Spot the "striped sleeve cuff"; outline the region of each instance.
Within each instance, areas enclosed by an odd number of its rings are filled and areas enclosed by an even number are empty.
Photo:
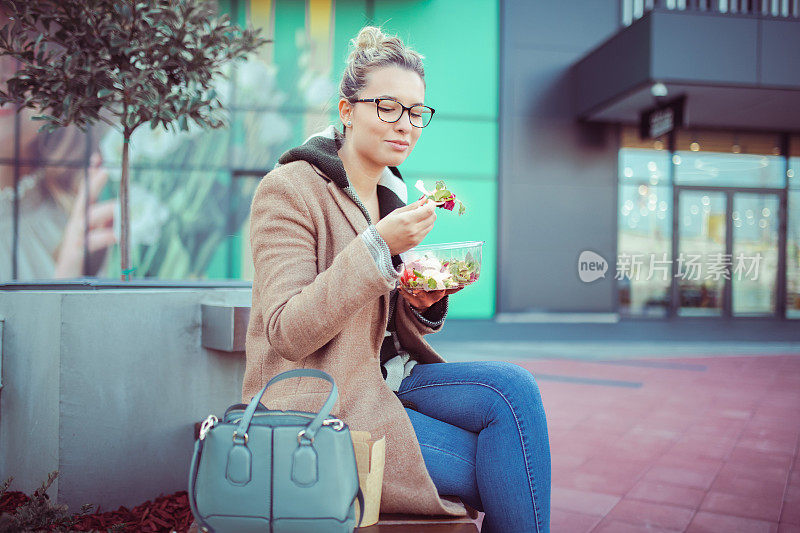
[[[422,313],[420,313],[411,306],[411,310],[420,322],[432,328],[436,328],[442,325],[445,319],[448,310],[449,302],[449,295],[444,297],[427,309]]]
[[[389,282],[393,282],[399,279],[401,273],[394,268],[390,251],[387,244],[380,235],[374,225],[369,225],[367,229],[361,235],[365,242],[367,247],[376,263],[379,270]]]

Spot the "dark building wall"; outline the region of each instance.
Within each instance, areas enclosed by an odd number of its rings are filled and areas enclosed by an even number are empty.
[[[617,170],[618,143],[616,126],[580,124],[576,121],[569,67],[620,29],[619,0],[576,0],[571,2],[501,1],[500,169],[497,312],[546,311],[613,311],[616,307],[613,275],[616,252]],[[585,284],[578,278],[577,259],[583,250],[592,250],[605,258],[610,266],[605,278]]]

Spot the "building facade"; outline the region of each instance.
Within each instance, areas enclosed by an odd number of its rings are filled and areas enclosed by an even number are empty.
[[[401,169],[412,197],[417,178],[430,187],[441,178],[468,205],[465,216],[443,213],[425,243],[485,240],[480,282],[459,294],[448,315],[454,318],[489,318],[541,313],[600,313],[615,317],[800,317],[800,0],[579,0],[563,2],[428,0],[221,0],[219,6],[241,24],[254,24],[274,41],[245,63],[232,66],[217,88],[229,112],[229,128],[176,134],[142,128],[132,138],[131,227],[133,278],[253,280],[249,242],[249,206],[255,187],[280,154],[330,123],[337,123],[338,86],[351,39],[365,23],[380,25],[426,56],[426,103],[436,109],[436,116]],[[118,245],[91,245],[71,237],[81,208],[73,201],[82,183],[101,184],[94,206],[110,213],[118,195],[122,136],[109,128],[38,136],[29,115],[0,111],[0,241],[0,281],[28,281],[86,276],[120,278]],[[18,66],[0,61],[0,75],[8,77]],[[118,215],[105,222],[118,235]],[[63,251],[81,246],[78,256]]]
[[[501,4],[501,81],[498,266],[498,311],[502,313],[547,312],[600,312],[639,317],[799,317],[800,184],[796,176],[800,152],[800,31],[797,2],[649,2],[608,0],[563,3],[505,2]],[[670,131],[640,131],[643,112],[678,108],[679,114],[661,118],[675,121]]]

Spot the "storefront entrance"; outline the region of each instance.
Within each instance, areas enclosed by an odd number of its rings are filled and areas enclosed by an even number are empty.
[[[785,289],[782,284],[785,279],[785,250],[779,249],[786,240],[785,190],[774,188],[749,188],[676,185],[674,189],[673,250],[670,314],[674,316],[743,317],[759,316],[773,318],[783,316],[781,296]]]

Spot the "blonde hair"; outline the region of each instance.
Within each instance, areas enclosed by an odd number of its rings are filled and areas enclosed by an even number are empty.
[[[361,92],[367,83],[367,75],[374,70],[388,66],[397,66],[417,73],[425,84],[424,68],[422,62],[424,56],[405,45],[399,37],[385,34],[380,27],[372,26],[366,26],[361,29],[356,37],[350,41],[352,49],[346,61],[346,65],[339,88],[339,97],[345,99],[352,104],[359,98]]]

